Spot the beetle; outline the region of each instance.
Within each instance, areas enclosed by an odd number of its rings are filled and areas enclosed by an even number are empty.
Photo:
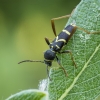
[[[75,23],[72,23],[68,25],[57,35],[56,32],[55,25],[54,21],[57,20],[64,18],[71,17],[71,13],[70,15],[67,15],[51,19],[51,24],[53,32],[55,36],[55,38],[51,43],[48,38],[45,38],[45,40],[46,42],[49,47],[49,49],[44,52],[44,61],[38,60],[25,60],[18,63],[19,64],[25,62],[38,62],[45,63],[47,67],[47,73],[50,80],[49,74],[49,70],[48,67],[52,66],[52,60],[53,62],[55,58],[57,62],[63,70],[66,76],[67,76],[66,70],[62,66],[59,59],[58,60],[57,53],[59,54],[68,53],[69,53],[73,62],[73,63],[76,68],[76,62],[75,64],[74,58],[72,54],[71,50],[60,51],[62,50],[62,46],[63,48],[68,42],[73,35],[77,29],[79,29],[87,33],[87,34],[94,33],[100,33],[100,32],[90,32],[84,29],[77,26],[76,25]]]

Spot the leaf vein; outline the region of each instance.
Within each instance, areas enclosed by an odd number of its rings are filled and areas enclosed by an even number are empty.
[[[100,86],[97,87],[92,89],[89,89],[91,90],[81,92],[73,93],[67,94],[69,95],[76,94],[80,94],[88,92],[96,89],[100,88]]]
[[[67,88],[63,94],[62,94],[60,98],[57,99],[59,100],[63,100],[63,98],[67,96],[69,92],[74,86],[74,85],[77,81],[80,76],[87,67],[87,66],[93,57],[99,49],[100,47],[100,43],[95,49],[94,51],[88,60],[85,64],[81,71],[80,72],[74,79],[72,83],[69,87],[70,88]]]
[[[77,86],[81,84],[89,81],[99,76],[100,76],[100,74],[98,74],[94,77],[92,77],[87,80],[81,82],[73,86]]]

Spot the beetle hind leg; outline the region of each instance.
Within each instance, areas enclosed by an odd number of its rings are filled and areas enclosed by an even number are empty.
[[[52,18],[51,20],[51,24],[53,32],[56,38],[57,35],[56,32],[55,25],[54,21],[57,20],[65,18],[69,18],[71,15],[70,13],[69,15],[61,16],[62,17]]]
[[[100,30],[98,31],[91,32],[85,29],[78,26],[76,26],[76,28],[85,32],[88,34],[96,34],[100,33]]]

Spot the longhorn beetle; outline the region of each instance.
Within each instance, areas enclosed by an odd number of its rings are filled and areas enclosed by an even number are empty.
[[[19,64],[25,62],[38,62],[45,63],[47,67],[47,73],[50,80],[48,67],[52,66],[52,62],[55,58],[57,61],[57,62],[63,70],[66,75],[67,75],[66,71],[65,70],[60,63],[60,62],[56,54],[59,53],[57,54],[69,53],[73,62],[73,63],[76,68],[76,65],[72,55],[72,52],[69,50],[61,51],[62,47],[67,44],[69,40],[75,32],[77,28],[78,29],[79,29],[87,33],[87,34],[94,33],[100,33],[99,31],[97,32],[90,32],[84,29],[79,27],[72,23],[73,24],[70,24],[63,29],[58,36],[56,33],[56,31],[54,21],[59,19],[66,18],[71,16],[71,14],[69,15],[67,15],[51,19],[51,23],[53,32],[55,36],[55,39],[50,43],[48,38],[45,38],[45,40],[50,49],[46,50],[44,53],[44,61],[36,60],[25,60],[18,63]]]

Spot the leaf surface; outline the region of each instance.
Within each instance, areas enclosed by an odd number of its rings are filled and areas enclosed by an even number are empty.
[[[48,100],[48,96],[47,93],[39,90],[33,89],[29,90],[25,90],[15,94],[6,99],[7,100]]]
[[[60,55],[61,63],[62,65],[66,70],[68,74],[68,77],[66,77],[62,69],[57,67],[55,67],[51,68],[50,72],[50,76],[52,80],[53,81],[49,81],[48,85],[48,89],[50,100],[94,100],[99,96],[100,92],[100,33],[96,34],[87,34],[87,33],[82,31],[82,30],[77,29],[77,30],[68,43],[63,49],[64,50],[71,50],[77,66],[77,68],[75,68],[71,59],[70,54],[64,54]],[[91,32],[98,31],[100,31],[100,1],[98,0],[82,0],[77,6],[73,12],[72,15],[69,19],[68,23],[66,25],[71,24],[69,23],[75,22],[77,26],[78,26],[87,30]]]

